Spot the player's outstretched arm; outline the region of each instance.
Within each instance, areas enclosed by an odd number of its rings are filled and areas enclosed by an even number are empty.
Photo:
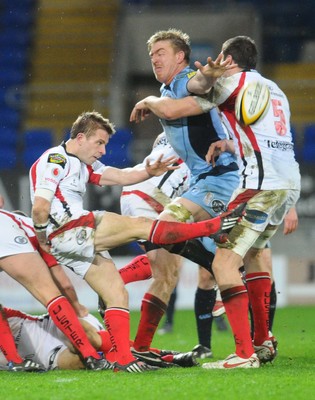
[[[151,163],[149,157],[144,164],[139,164],[132,168],[128,168],[120,169],[112,167],[109,167],[105,169],[101,177],[99,184],[102,185],[128,185],[138,183],[146,180],[154,176],[159,176],[166,172],[170,170],[174,170],[180,167],[173,165],[179,158],[174,156],[163,159],[163,154],[157,159]]]
[[[130,117],[130,121],[138,123],[146,119],[149,114],[154,113],[157,117],[168,120],[172,120],[187,116],[191,116],[198,115],[210,110],[211,107],[205,111],[201,104],[197,101],[195,96],[188,96],[184,98],[179,99],[175,99],[167,97],[148,96],[136,104],[131,113]],[[207,106],[209,103],[207,101]]]
[[[207,64],[203,65],[198,61],[194,62],[197,69],[197,73],[188,81],[187,87],[190,92],[196,94],[204,94],[210,91],[210,90],[215,83],[217,79],[223,75],[227,71],[238,66],[232,60],[231,56],[229,56],[224,60],[223,53],[220,53],[216,59],[214,60],[210,57],[207,58]]]

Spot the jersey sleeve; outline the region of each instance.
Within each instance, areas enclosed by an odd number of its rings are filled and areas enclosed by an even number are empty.
[[[209,101],[218,105],[225,103],[229,99],[231,99],[234,108],[234,103],[239,90],[240,75],[236,74],[229,77],[222,77],[218,79],[215,85],[209,93],[208,98]]]
[[[178,75],[175,79],[173,90],[176,98],[183,98],[190,95],[192,94],[188,91],[187,85],[188,81],[194,76],[196,72],[194,71],[187,71],[183,73]]]
[[[99,161],[97,161],[92,164],[93,165],[88,166],[89,177],[88,182],[88,183],[101,186],[100,185],[100,180],[103,173],[109,167],[105,165]]]

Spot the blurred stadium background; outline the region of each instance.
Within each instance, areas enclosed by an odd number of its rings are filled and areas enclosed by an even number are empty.
[[[109,117],[116,125],[118,132],[109,143],[104,163],[119,167],[129,166],[141,161],[150,150],[153,140],[162,129],[155,117],[137,126],[129,123],[129,114],[136,101],[149,94],[159,95],[159,84],[154,80],[145,42],[155,31],[172,27],[181,29],[190,35],[193,51],[191,59],[204,61],[208,55],[217,56],[223,41],[232,36],[243,34],[253,36],[260,50],[259,68],[264,74],[277,82],[287,94],[291,104],[292,124],[296,146],[296,155],[302,170],[302,194],[298,206],[300,224],[297,232],[285,238],[280,230],[273,241],[274,267],[281,304],[315,304],[315,131],[315,1],[269,0],[198,0],[136,0],[132,1],[105,0],[0,0],[0,193],[4,196],[7,210],[21,209],[30,212],[28,181],[28,169],[33,162],[46,148],[59,143],[67,136],[72,123],[81,112],[94,109]],[[86,202],[89,209],[104,209],[119,212],[120,187],[103,189],[90,188]],[[183,298],[189,298],[187,290],[194,290],[196,277],[189,266],[182,279]],[[123,263],[118,256],[129,254],[129,259],[138,251],[135,244],[114,250],[112,254],[118,257],[117,264]],[[2,274],[0,281],[1,298],[18,289]],[[135,286],[134,296],[140,288]]]

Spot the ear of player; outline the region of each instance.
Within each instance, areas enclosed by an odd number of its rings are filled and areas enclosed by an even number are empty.
[[[255,123],[259,120],[263,118],[269,107],[270,101],[270,92],[267,85],[264,83],[259,81],[255,81],[244,85],[238,94],[236,99],[235,106],[235,112],[237,120],[243,125],[246,126],[251,125]]]

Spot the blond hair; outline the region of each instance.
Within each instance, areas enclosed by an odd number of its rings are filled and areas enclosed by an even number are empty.
[[[183,51],[185,55],[185,59],[189,64],[191,51],[190,42],[190,36],[178,29],[171,28],[167,30],[162,30],[157,32],[151,36],[147,42],[149,54],[151,52],[152,46],[156,43],[160,41],[170,41],[172,46],[176,52]]]

